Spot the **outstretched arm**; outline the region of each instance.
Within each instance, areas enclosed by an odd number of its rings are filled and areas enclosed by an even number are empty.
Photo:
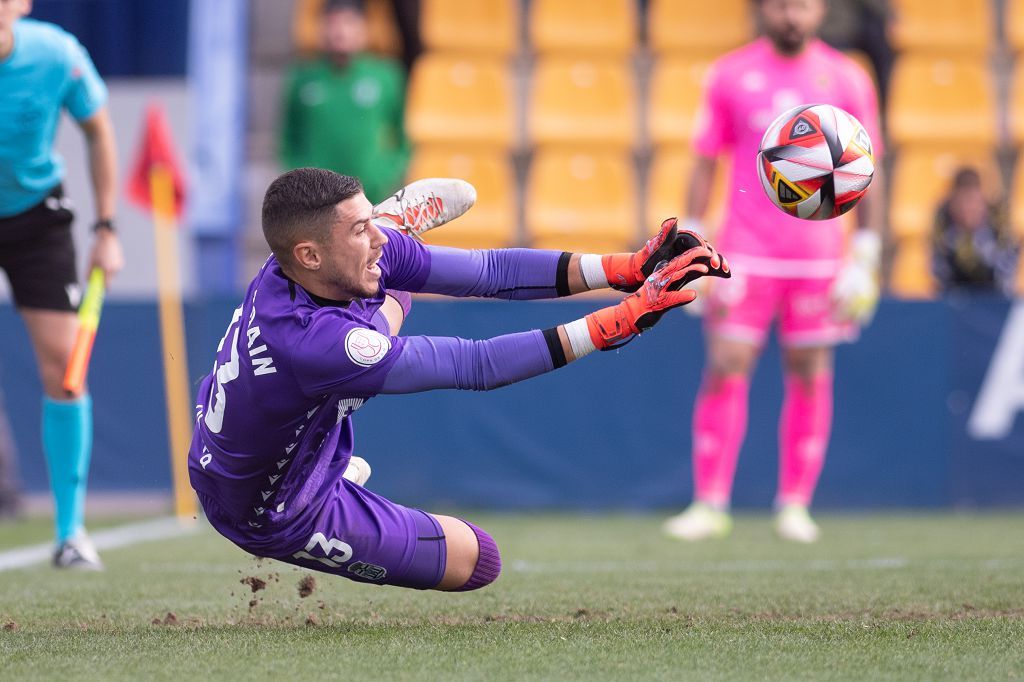
[[[388,286],[417,291],[463,297],[484,297],[510,299],[533,299],[563,297],[594,289],[611,287],[628,292],[636,291],[659,263],[668,261],[699,242],[692,235],[677,232],[675,219],[663,223],[658,233],[637,252],[602,255],[526,249],[471,250],[425,246],[401,234],[389,232],[389,244],[384,247],[395,279],[388,278]]]
[[[368,369],[354,374],[347,372],[343,382],[348,394],[369,396],[378,393],[409,393],[441,388],[473,390],[490,390],[556,369],[597,350],[617,348],[656,323],[667,310],[692,301],[696,294],[684,286],[704,274],[728,277],[728,264],[707,246],[697,246],[679,256],[647,278],[640,289],[620,302],[574,321],[551,329],[506,335],[480,341],[443,337],[387,337],[365,330],[347,333],[345,353],[356,362],[367,365]],[[330,385],[316,385],[312,393],[332,389]],[[356,343],[349,343],[348,337],[353,334],[364,336]],[[336,352],[330,351],[317,357],[341,357]]]

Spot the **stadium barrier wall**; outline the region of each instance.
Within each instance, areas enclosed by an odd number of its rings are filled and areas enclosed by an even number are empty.
[[[620,509],[678,507],[690,498],[690,418],[703,352],[699,321],[672,313],[654,330],[620,351],[597,354],[557,372],[488,393],[447,391],[372,399],[356,415],[357,452],[373,462],[373,489],[402,502],[430,507]],[[838,351],[835,429],[815,504],[823,508],[1000,506],[1024,504],[1024,303],[983,298],[920,303],[885,301],[860,341]],[[90,375],[97,424],[90,488],[95,491],[170,488],[156,304],[111,301],[104,312]],[[583,316],[600,305],[598,301],[521,303],[418,300],[404,332],[483,338],[529,328],[542,328]],[[26,490],[46,490],[46,475],[39,442],[40,388],[25,331],[10,305],[1,305],[0,376],[20,452],[20,474]],[[778,347],[771,342],[754,377],[749,432],[741,454],[734,499],[737,508],[770,506],[776,485],[778,413],[782,395]],[[193,303],[187,308],[188,346],[193,381],[207,372],[236,300]]]

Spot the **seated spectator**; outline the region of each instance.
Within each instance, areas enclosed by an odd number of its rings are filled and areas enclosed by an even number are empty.
[[[374,203],[379,203],[402,185],[410,154],[410,145],[404,131],[405,78],[402,66],[397,61],[366,54],[367,28],[362,2],[358,0],[325,0],[322,17],[322,54],[311,60],[300,61],[291,67],[286,78],[282,132],[280,143],[281,160],[285,168],[318,167],[361,178],[368,198]]]
[[[950,193],[937,210],[934,232],[933,273],[942,292],[991,292],[1012,295],[1019,245],[1012,239],[1001,213],[987,202],[979,173],[974,168],[961,168],[955,174]]]

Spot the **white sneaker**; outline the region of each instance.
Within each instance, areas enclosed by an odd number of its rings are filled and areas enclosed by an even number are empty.
[[[426,232],[461,216],[476,203],[476,190],[469,182],[453,178],[427,178],[412,182],[373,208],[373,217],[380,224],[403,232],[418,239]]]
[[[665,533],[675,538],[690,541],[695,541],[707,539],[719,539],[728,536],[732,527],[732,520],[728,513],[701,502],[694,502],[683,512],[666,520],[662,526]]]
[[[775,532],[781,539],[801,543],[813,543],[820,537],[820,530],[809,514],[807,507],[800,505],[785,505],[777,512],[775,520]]]
[[[365,459],[357,456],[352,456],[348,465],[342,475],[342,477],[360,486],[364,486],[371,475],[372,471],[371,467]]]
[[[55,551],[52,564],[57,568],[91,571],[103,571],[104,567],[93,544],[84,531],[80,530],[73,536],[69,538],[59,545]]]

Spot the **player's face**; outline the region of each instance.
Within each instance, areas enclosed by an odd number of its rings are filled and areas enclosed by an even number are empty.
[[[31,0],[0,0],[0,49],[6,49],[9,45],[13,31],[13,25],[18,19],[27,14],[31,8]]]
[[[323,32],[324,48],[330,55],[347,56],[364,50],[367,42],[367,28],[365,19],[362,14],[352,9],[340,9],[328,13],[324,18]]]
[[[765,33],[779,51],[785,54],[797,54],[816,34],[825,16],[825,0],[760,0],[760,17]]]
[[[338,219],[332,230],[329,242],[323,245],[324,253],[321,270],[321,275],[334,293],[333,297],[344,300],[374,296],[378,292],[381,273],[378,262],[388,238],[372,221],[372,204],[360,193],[338,204]]]
[[[981,228],[986,222],[988,211],[987,201],[981,187],[969,187],[955,190],[950,201],[949,209],[956,224],[963,229],[974,230]]]

